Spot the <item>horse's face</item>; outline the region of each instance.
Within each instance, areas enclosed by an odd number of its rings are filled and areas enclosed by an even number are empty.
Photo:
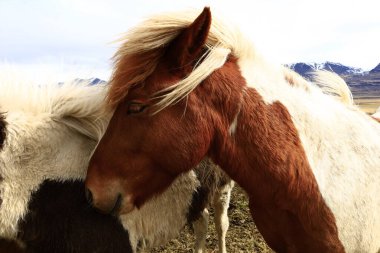
[[[94,206],[107,213],[114,212],[120,210],[122,214],[131,211],[135,206],[139,206],[155,194],[159,193],[166,189],[178,174],[190,169],[201,161],[206,154],[211,142],[212,130],[209,126],[210,119],[207,112],[207,107],[198,96],[196,91],[183,100],[166,108],[155,115],[156,101],[151,99],[155,93],[181,80],[192,71],[193,65],[201,54],[210,24],[211,18],[209,10],[205,10],[194,22],[189,28],[185,29],[173,43],[167,49],[154,72],[141,85],[137,85],[129,90],[127,95],[122,102],[118,104],[106,131],[91,159],[86,180],[86,184],[91,194]]]
[[[200,114],[200,104],[195,95],[190,95],[186,101],[182,101],[154,115],[155,107],[149,100],[150,95],[154,93],[147,89],[133,88],[128,94],[125,100],[117,106],[106,132],[99,144],[91,159],[87,175],[86,184],[92,192],[94,206],[106,212],[110,212],[114,207],[119,195],[123,197],[122,210],[127,211],[131,210],[135,205],[139,206],[153,194],[161,192],[170,185],[177,175],[197,165],[205,155],[209,146],[211,133],[208,127],[206,115]],[[162,79],[162,75],[165,71],[164,65],[157,70],[160,76],[157,80],[155,73],[146,81],[147,88],[150,82],[159,83],[168,83],[169,79]]]

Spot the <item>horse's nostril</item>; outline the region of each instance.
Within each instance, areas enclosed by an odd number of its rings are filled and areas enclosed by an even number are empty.
[[[85,196],[87,201],[91,206],[93,203],[93,196],[90,190],[86,187],[85,190]]]
[[[110,214],[115,215],[117,214],[121,206],[122,202],[122,198],[121,194],[118,194],[116,201],[113,208],[112,209],[110,213]]]

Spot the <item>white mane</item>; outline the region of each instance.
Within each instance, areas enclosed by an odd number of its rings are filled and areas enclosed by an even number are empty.
[[[41,114],[50,117],[54,120],[59,121],[87,136],[96,141],[100,138],[108,122],[103,109],[104,98],[107,91],[107,85],[101,84],[95,85],[91,85],[89,80],[74,80],[61,83],[56,82],[39,82],[22,78],[14,73],[0,73],[0,112],[17,111],[33,115]]]
[[[21,78],[13,72],[2,72],[0,78],[0,111],[5,117],[6,126],[5,130],[6,136],[4,144],[0,152],[0,198],[2,202],[0,206],[0,236],[13,237],[17,232],[17,222],[27,213],[27,206],[31,195],[45,179],[60,180],[70,180],[83,179],[85,175],[89,158],[97,142],[100,138],[108,123],[108,116],[102,113],[102,102],[106,93],[106,86],[90,86],[87,81],[79,82],[74,81],[61,84],[54,82],[40,83]]]
[[[325,94],[331,95],[336,97],[343,103],[347,105],[354,105],[353,95],[352,94],[348,86],[344,80],[338,75],[336,73],[324,70],[320,70],[313,73],[312,74],[312,79],[314,84],[315,84],[322,89]]]

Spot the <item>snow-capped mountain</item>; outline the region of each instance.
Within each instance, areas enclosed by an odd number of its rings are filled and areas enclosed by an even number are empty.
[[[329,61],[322,63],[302,63],[286,64],[286,66],[292,69],[303,76],[308,77],[311,73],[312,71],[317,70],[328,70],[336,73],[340,75],[361,75],[367,73],[360,68],[346,66],[340,63],[328,62]]]
[[[84,82],[91,84],[90,85],[104,84],[107,82],[103,80],[98,78],[94,78],[86,79],[78,78],[74,80],[76,81],[75,82],[81,83]]]

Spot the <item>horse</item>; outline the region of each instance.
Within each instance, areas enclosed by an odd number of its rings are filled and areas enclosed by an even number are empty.
[[[132,213],[115,217],[102,214],[89,207],[85,194],[83,180],[85,176],[89,158],[109,121],[110,116],[103,112],[102,105],[108,85],[90,85],[90,80],[70,82],[58,84],[42,84],[23,79],[14,74],[2,73],[0,85],[0,130],[0,237],[15,240],[28,252],[118,252],[131,253],[145,250],[165,243],[176,236],[187,222],[192,223],[196,237],[195,252],[203,252],[205,245],[208,218],[207,205],[210,201],[215,206],[215,219],[221,253],[226,251],[225,238],[228,227],[227,209],[233,182],[222,173],[210,173],[203,167],[216,166],[206,159],[193,170],[178,178],[167,191]],[[10,249],[8,240],[0,240],[0,247]]]
[[[380,207],[379,183],[380,173],[380,158],[377,154],[380,150],[380,126],[365,113],[344,104],[331,96],[325,95],[320,88],[291,85],[285,77],[283,68],[267,63],[250,42],[236,27],[217,18],[211,18],[211,11],[206,7],[199,16],[193,12],[177,12],[150,17],[129,31],[114,58],[114,68],[107,97],[106,109],[114,111],[108,127],[90,159],[85,184],[90,193],[93,206],[104,212],[128,213],[165,190],[177,176],[189,170],[207,155],[247,192],[252,217],[257,227],[270,247],[277,252],[335,252],[377,252],[380,248],[380,215],[377,211]]]

